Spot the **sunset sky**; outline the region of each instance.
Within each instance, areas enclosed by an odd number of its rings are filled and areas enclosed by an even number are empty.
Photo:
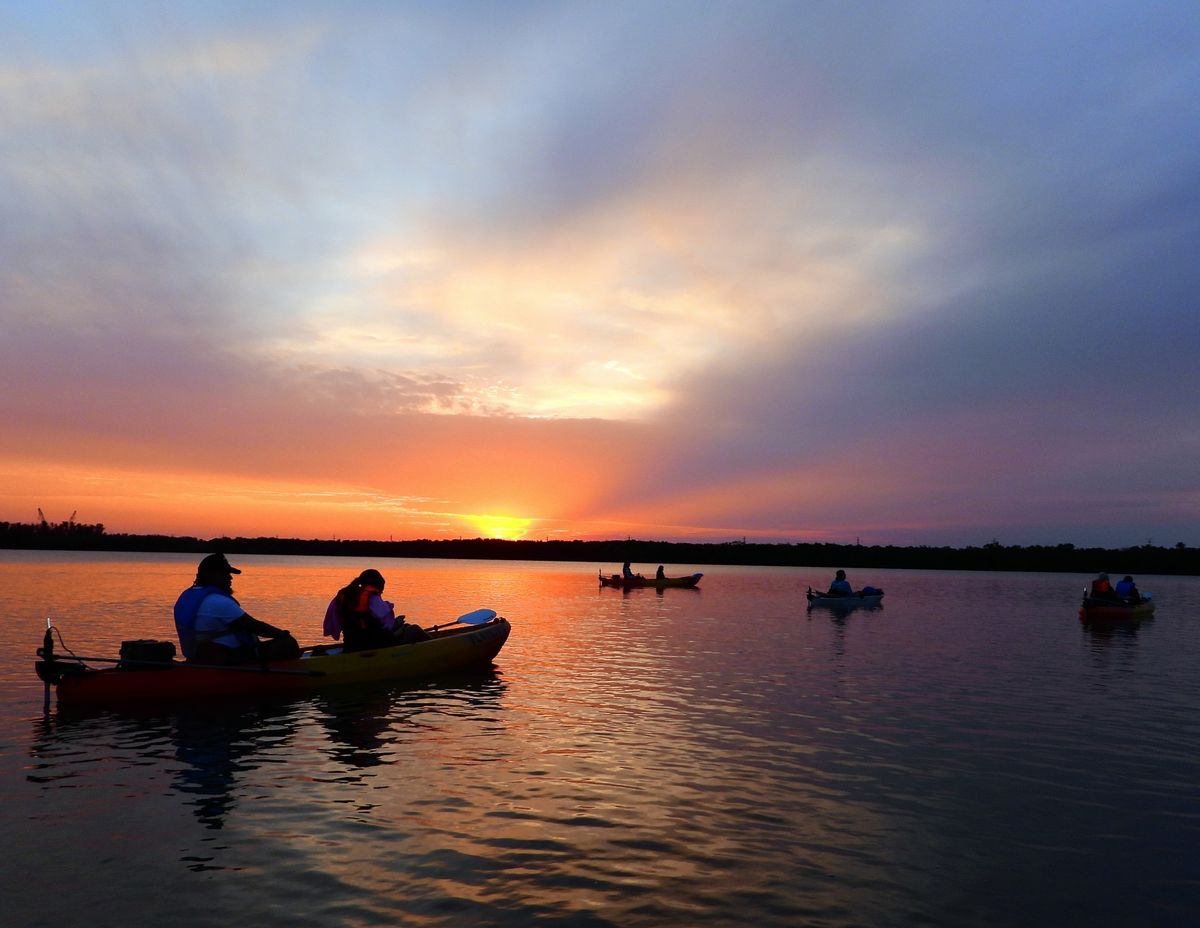
[[[48,3],[0,2],[0,521],[101,521],[110,532],[358,538],[524,537],[956,544],[1200,545],[1200,6],[1184,2],[360,2]]]

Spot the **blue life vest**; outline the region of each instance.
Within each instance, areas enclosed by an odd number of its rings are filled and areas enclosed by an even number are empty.
[[[174,607],[174,618],[182,652],[185,659],[191,659],[195,656],[196,642],[195,625],[199,609],[204,599],[213,594],[224,594],[223,590],[213,586],[193,586],[182,592]]]

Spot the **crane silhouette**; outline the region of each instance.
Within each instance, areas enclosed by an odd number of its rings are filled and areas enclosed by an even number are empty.
[[[37,508],[39,523],[43,525],[48,525],[48,521],[41,506]],[[66,520],[66,524],[70,525],[74,525],[78,510],[76,509],[71,513],[70,517]]]

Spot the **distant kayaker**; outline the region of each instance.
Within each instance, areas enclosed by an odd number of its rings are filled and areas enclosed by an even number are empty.
[[[232,567],[223,554],[210,554],[200,562],[193,585],[181,593],[174,607],[174,617],[182,652],[186,660],[204,664],[228,665],[260,660],[287,659],[299,657],[299,646],[289,632],[256,619],[247,613],[232,595],[232,575],[242,573],[239,569]],[[260,645],[259,638],[270,640]]]
[[[1112,587],[1107,573],[1102,572],[1092,581],[1089,594],[1091,598],[1098,599],[1117,600],[1120,598],[1117,593]]]
[[[835,578],[830,585],[827,595],[832,596],[849,596],[853,594],[853,590],[850,584],[846,578],[846,574],[844,570],[840,569],[836,571]]]
[[[666,579],[664,567],[663,565],[659,565],[657,569],[655,579],[658,580],[662,580]]]
[[[1141,601],[1140,593],[1131,575],[1126,575],[1123,579],[1116,584],[1115,592],[1118,597],[1124,600],[1136,603]]]
[[[627,580],[642,579],[641,575],[633,572],[631,568],[631,562],[626,561],[623,565],[622,572],[623,579]]]
[[[340,590],[329,604],[324,621],[324,634],[336,640],[344,635],[346,651],[368,650],[429,639],[429,635],[418,626],[404,622],[404,615],[396,616],[394,604],[383,599],[382,594],[387,582],[378,570],[369,568]]]

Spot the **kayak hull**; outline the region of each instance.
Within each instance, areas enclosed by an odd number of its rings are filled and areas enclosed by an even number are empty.
[[[673,578],[624,578],[620,575],[600,576],[599,581],[601,586],[626,589],[649,588],[661,589],[670,588],[695,588],[704,574],[696,573],[689,576]]]
[[[299,659],[273,662],[263,667],[248,665],[226,668],[193,666],[175,660],[161,667],[91,669],[69,659],[57,658],[52,667],[61,674],[56,684],[59,704],[86,705],[139,702],[173,702],[194,699],[300,693],[338,685],[425,679],[442,674],[488,666],[504,646],[512,627],[505,618],[497,618],[483,625],[457,626],[436,631],[430,640],[378,649],[345,653],[340,645],[306,649]],[[44,680],[45,660],[37,670]]]
[[[1137,603],[1123,603],[1085,598],[1079,610],[1079,617],[1084,623],[1103,622],[1121,622],[1138,621],[1152,616],[1156,606],[1152,599],[1147,599]]]
[[[881,606],[884,593],[866,594],[859,592],[846,596],[830,596],[808,592],[807,599],[809,607],[820,607],[833,609],[848,610],[863,607]]]

